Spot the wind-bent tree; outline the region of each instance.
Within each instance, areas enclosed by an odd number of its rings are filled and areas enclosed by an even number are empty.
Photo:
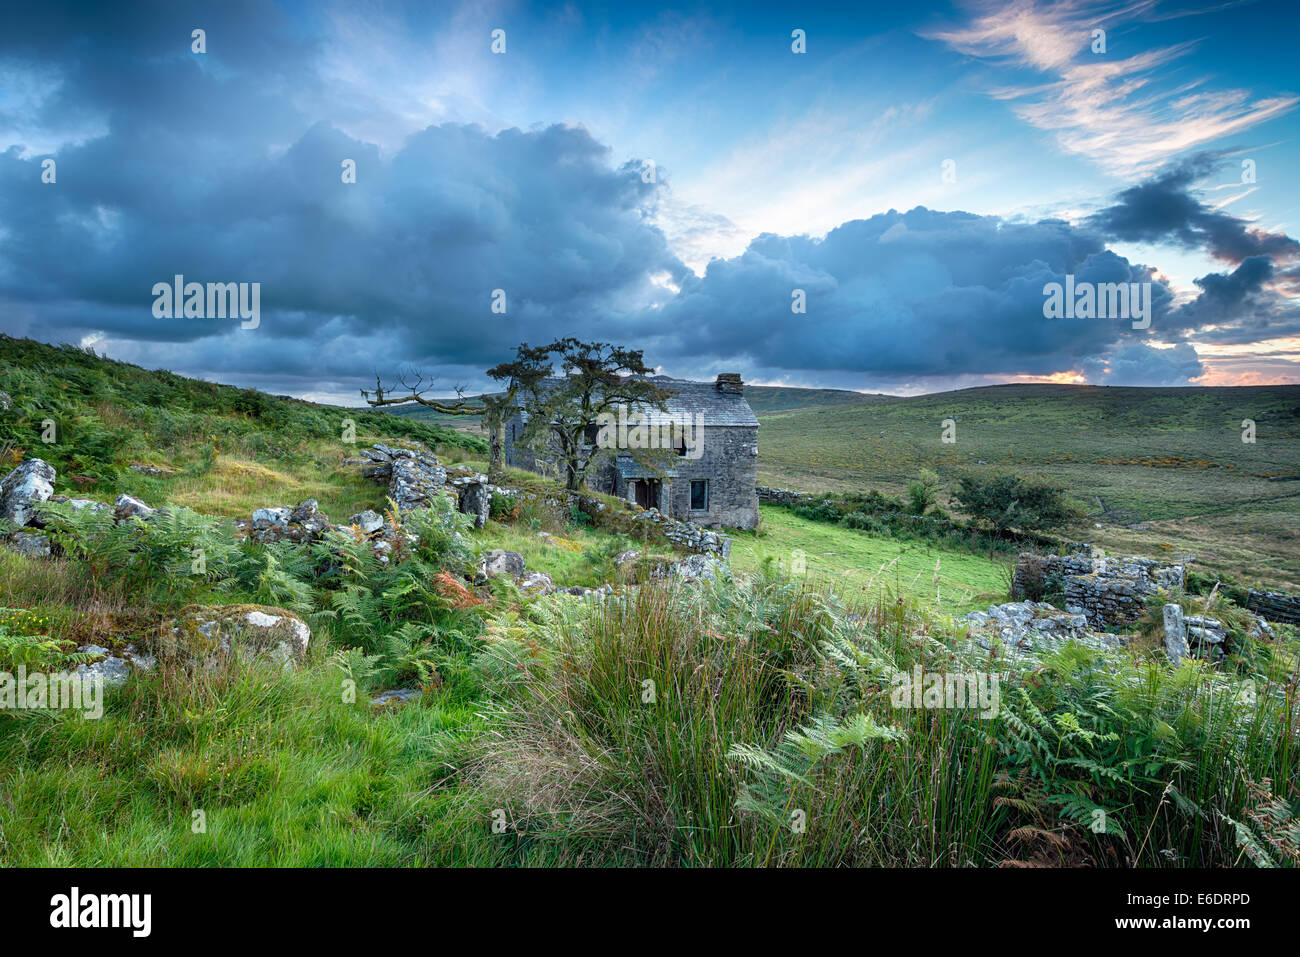
[[[375,407],[418,403],[445,415],[481,415],[490,437],[490,458],[489,471],[492,477],[500,473],[501,466],[499,436],[504,421],[499,406],[500,397],[485,395],[469,398],[464,395],[463,387],[456,386],[456,399],[432,399],[424,393],[434,385],[432,377],[426,382],[422,373],[400,373],[397,387],[387,389],[376,374],[376,388],[372,391],[361,389],[361,394],[370,406]]]
[[[447,415],[481,415],[490,440],[489,476],[495,480],[501,474],[505,423],[518,411],[528,412],[528,422],[515,440],[536,450],[542,459],[555,461],[564,474],[567,490],[580,490],[589,469],[602,453],[587,440],[588,431],[602,413],[616,413],[619,406],[663,408],[670,393],[639,377],[654,372],[644,363],[642,351],[626,349],[606,343],[587,343],[566,337],[539,348],[520,343],[514,360],[488,369],[488,376],[504,384],[502,393],[466,397],[458,386],[455,399],[436,399],[425,395],[434,382],[417,373],[399,375],[397,387],[386,388],[377,374],[375,390],[359,390],[372,408],[417,403]],[[555,361],[561,365],[561,375],[552,379]]]
[[[521,408],[529,417],[516,441],[535,449],[542,458],[554,460],[564,474],[566,489],[574,492],[582,487],[589,469],[605,450],[595,448],[587,435],[603,413],[616,414],[620,406],[664,409],[671,393],[643,378],[654,371],[644,363],[643,352],[599,342],[586,343],[570,337],[534,349],[524,344],[518,348],[515,361],[498,366],[488,372],[491,377],[507,382],[507,395],[511,395],[508,415]],[[552,361],[560,363],[560,376],[551,379]]]

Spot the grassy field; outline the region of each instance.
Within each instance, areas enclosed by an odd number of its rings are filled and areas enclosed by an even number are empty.
[[[1056,478],[1087,506],[1092,515],[1076,534],[1109,549],[1157,555],[1194,555],[1205,569],[1286,589],[1300,588],[1300,386],[1193,389],[1090,388],[1073,386],[1015,385],[761,415],[759,482],[813,492],[877,488],[898,495],[923,466],[934,469],[951,485],[961,472],[1028,471]],[[1242,443],[1242,419],[1257,422],[1256,443]],[[956,421],[955,444],[942,442],[943,419]]]
[[[214,669],[171,658],[109,693],[96,721],[70,710],[0,710],[0,866],[357,866],[510,865],[816,866],[1213,866],[1267,860],[1296,865],[1291,800],[1300,782],[1293,695],[1298,646],[1289,628],[1271,643],[1234,631],[1234,653],[1221,669],[1190,662],[1175,670],[1149,640],[1112,655],[1075,646],[1021,663],[969,647],[951,616],[1005,598],[1007,558],[859,532],[764,506],[760,532],[734,537],[731,576],[715,586],[626,585],[612,557],[643,543],[523,504],[477,531],[445,503],[407,517],[421,532],[413,550],[388,563],[345,535],[314,546],[231,541],[228,517],[313,496],[337,519],[382,503],[384,491],[342,461],[371,440],[424,442],[445,460],[483,468],[483,440],[416,419],[319,406],[147,372],[71,350],[0,338],[0,368],[9,408],[0,414],[0,445],[9,460],[37,454],[58,468],[57,492],[109,501],[118,491],[193,509],[140,525],[63,526],[64,556],[37,560],[0,548],[0,672],[70,668],[76,644],[156,643],[170,619],[192,605],[286,605],[311,626],[311,644],[298,669],[234,660]],[[914,668],[950,674],[998,670],[1003,689],[999,712],[899,707],[889,686]],[[467,585],[476,552],[512,548],[561,585],[619,584],[615,599],[523,595],[503,581],[479,590]],[[912,401],[772,393],[766,423],[830,417],[841,426],[794,429],[785,439],[834,446],[834,429]],[[1226,560],[1253,562],[1250,510],[1236,513],[1244,535],[1215,542]],[[396,686],[424,692],[404,706],[372,706],[372,695]],[[545,478],[512,470],[505,481],[531,491],[555,491]],[[765,424],[765,468],[782,447]],[[1276,435],[1279,416],[1261,416],[1261,440]],[[790,828],[791,808],[808,812],[806,833]],[[58,425],[54,443],[38,439],[46,418]],[[355,419],[356,443],[339,434],[345,418]],[[1248,701],[1236,693],[1243,679],[1259,692]],[[131,464],[162,467],[162,476],[141,475]],[[191,571],[195,550],[207,556],[203,573]],[[1109,823],[1103,833],[1090,827],[1100,809]],[[826,459],[813,464],[849,483]]]
[[[737,534],[733,540],[731,563],[739,571],[758,571],[766,560],[790,573],[801,558],[811,587],[834,590],[853,604],[871,604],[891,594],[924,601],[932,608],[955,615],[1006,599],[1009,558],[985,557],[965,551],[937,549],[924,543],[908,542],[802,518],[781,507],[761,506],[762,522],[758,534]]]

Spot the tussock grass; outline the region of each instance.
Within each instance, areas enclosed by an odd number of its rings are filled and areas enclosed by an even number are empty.
[[[1297,788],[1295,677],[1280,667],[1252,674],[1253,704],[1241,694],[1240,678],[1192,662],[1181,669],[1070,645],[1038,662],[1012,663],[965,646],[953,622],[929,617],[905,599],[879,600],[865,620],[850,618],[834,600],[779,579],[723,585],[714,592],[653,587],[584,617],[560,617],[542,629],[542,643],[498,642],[484,652],[483,669],[512,678],[497,687],[496,707],[461,796],[485,821],[496,809],[510,822],[501,853],[502,862],[666,865],[1119,866],[1220,865],[1237,863],[1246,851],[1235,827],[1263,779],[1285,800]],[[991,718],[972,708],[898,708],[891,677],[919,665],[927,672],[997,674],[1001,706]]]

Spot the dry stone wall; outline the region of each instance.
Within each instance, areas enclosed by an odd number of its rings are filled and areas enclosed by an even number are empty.
[[[1062,556],[1046,556],[1024,553],[1018,558],[1010,592],[1015,599],[1058,589],[1064,593],[1067,612],[1086,615],[1089,626],[1098,629],[1131,624],[1141,616],[1146,601],[1171,589],[1184,587],[1186,570],[1183,564],[1165,564],[1153,559],[1104,555],[1085,545],[1074,553]]]
[[[1246,607],[1260,616],[1271,621],[1296,625],[1300,625],[1300,597],[1282,593],[1253,590],[1248,593]]]

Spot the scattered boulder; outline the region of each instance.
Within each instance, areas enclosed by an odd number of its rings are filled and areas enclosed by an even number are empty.
[[[653,578],[676,580],[690,583],[702,581],[716,582],[719,574],[727,571],[729,566],[712,555],[700,553],[691,555],[681,561],[658,567],[652,574]]]
[[[258,508],[252,515],[253,529],[258,530],[266,530],[278,526],[287,526],[292,510],[287,507]]]
[[[505,575],[517,579],[524,575],[526,568],[526,561],[521,554],[511,551],[496,549],[486,551],[479,556],[474,584],[485,584],[488,580]]]
[[[1087,618],[1084,614],[1070,611],[1062,612],[1048,602],[1020,601],[990,606],[987,612],[972,611],[965,616],[970,623],[970,634],[976,645],[985,649],[991,649],[995,640],[1009,654],[1020,655],[1053,650],[1069,641],[1098,649],[1114,649],[1122,646],[1127,640],[1121,636],[1089,630]]]
[[[321,511],[315,499],[306,499],[293,508],[283,506],[257,509],[252,516],[251,539],[263,543],[284,540],[299,542],[308,542],[320,539],[332,528],[327,515]]]
[[[115,501],[114,512],[115,518],[119,521],[126,521],[132,518],[138,518],[145,521],[155,514],[155,510],[136,498],[125,494],[120,494]]]
[[[279,608],[242,605],[190,608],[164,626],[166,652],[188,663],[214,668],[232,655],[246,659],[261,657],[289,668],[303,658],[312,636],[307,625],[293,613]]]
[[[423,692],[417,689],[402,688],[383,691],[371,698],[370,703],[371,707],[379,707],[391,705],[401,705],[423,696]]]
[[[25,459],[10,471],[0,483],[0,518],[19,527],[36,524],[35,506],[39,503],[49,500],[53,493],[56,470],[40,458]]]
[[[530,595],[547,594],[555,590],[553,579],[548,574],[538,571],[532,571],[524,574],[518,581],[518,587],[522,593]]]
[[[106,686],[116,686],[125,683],[132,671],[131,663],[125,658],[113,655],[109,649],[95,645],[78,646],[78,652],[101,656],[99,660],[76,666],[75,672],[83,680],[99,681]]]
[[[1276,633],[1270,624],[1263,618],[1258,616],[1254,616],[1250,633],[1251,637],[1257,640],[1265,640],[1272,641],[1276,640]]]
[[[613,594],[613,586],[607,583],[595,588],[591,588],[583,586],[573,586],[557,589],[555,593],[575,596],[587,599],[594,599],[599,600]]]
[[[352,516],[350,520],[351,525],[359,527],[363,534],[369,535],[379,531],[384,525],[384,518],[375,511],[367,509]]]
[[[128,466],[129,469],[138,473],[151,477],[165,477],[172,473],[167,469],[162,467],[141,463],[135,463]]]
[[[28,558],[47,558],[51,556],[52,545],[50,539],[40,533],[14,532],[8,538],[8,543],[10,548]]]

